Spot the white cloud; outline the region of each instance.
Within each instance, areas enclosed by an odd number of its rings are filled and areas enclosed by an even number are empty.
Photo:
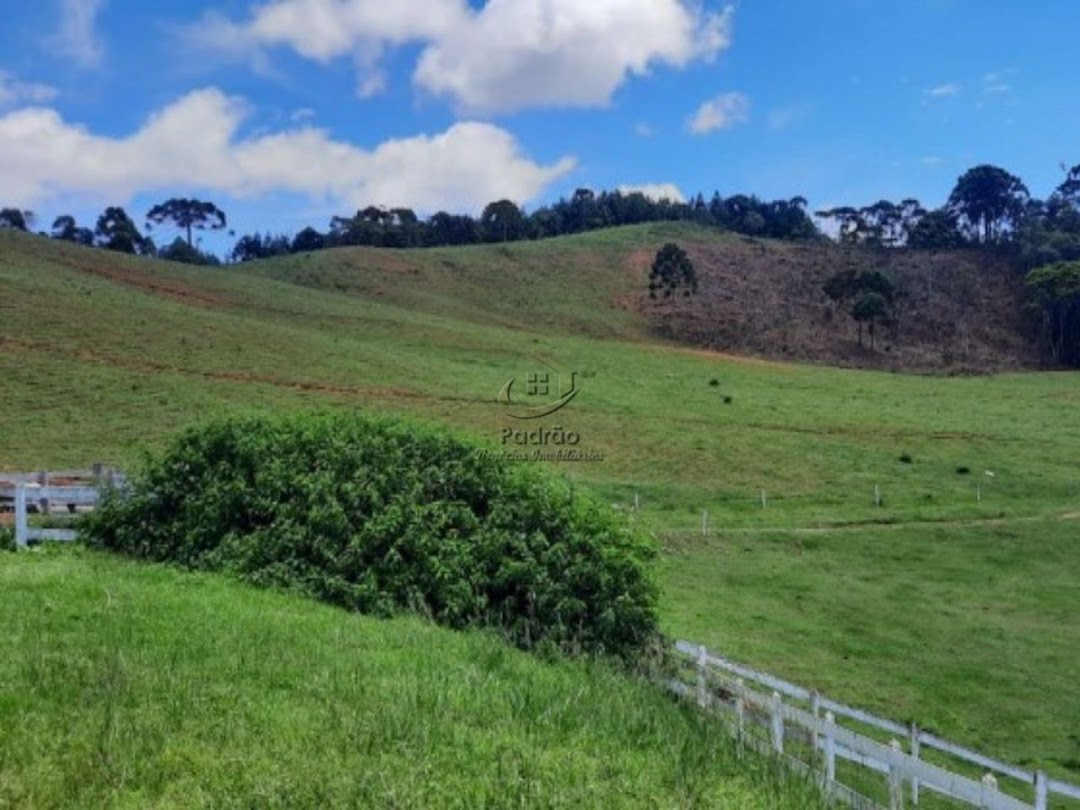
[[[690,119],[687,125],[692,133],[701,135],[749,121],[750,99],[742,93],[734,92],[729,92],[704,102]]]
[[[284,45],[308,59],[324,63],[349,54],[381,53],[381,47],[412,42],[424,45],[412,79],[419,89],[451,99],[461,111],[486,113],[505,112],[531,107],[586,107],[606,105],[627,76],[645,74],[653,65],[664,64],[680,68],[695,60],[710,60],[730,45],[733,10],[706,11],[699,0],[490,0],[480,9],[472,9],[466,0],[273,0],[255,8],[248,21],[236,22],[213,12],[187,31],[187,40],[246,61],[265,70],[267,48]],[[361,90],[372,80],[367,75],[377,67],[377,61],[366,57],[358,60]]]
[[[106,0],[59,0],[60,22],[57,32],[47,40],[47,47],[75,61],[80,67],[87,68],[98,67],[104,56],[104,49],[96,31],[97,16],[105,5]]]
[[[556,0],[490,0],[483,9],[430,45],[421,56],[413,80],[422,89],[452,98],[462,110],[486,112],[507,112],[530,107],[604,107],[629,74],[645,74],[654,63],[683,67],[698,58],[710,59],[729,44],[732,10],[708,13],[677,0]]]
[[[259,7],[247,30],[252,38],[260,43],[270,45],[281,44],[288,45],[305,57],[322,62],[353,52],[357,46],[366,43],[383,43],[398,44],[437,37],[463,23],[466,17],[467,4],[462,0],[335,0],[276,0]]]
[[[649,199],[657,201],[667,199],[673,202],[685,202],[686,198],[677,185],[670,183],[647,183],[635,185],[620,185],[617,190],[623,194],[640,193]]]
[[[386,89],[388,82],[385,72],[381,70],[376,70],[361,78],[358,83],[357,90],[358,98],[365,99],[371,98],[381,93]]]
[[[954,96],[960,93],[962,88],[958,83],[944,83],[925,91],[926,95],[936,98],[941,98]]]
[[[921,158],[921,164],[928,166],[936,166],[940,165],[945,161],[942,157],[935,155],[929,155]]]
[[[369,74],[376,66],[384,45],[430,40],[463,23],[469,12],[464,0],[316,0],[272,0],[254,8],[248,20],[239,23],[215,11],[207,12],[200,21],[180,32],[182,39],[193,46],[249,62],[259,72],[268,72],[267,48],[287,47],[306,58],[323,64],[341,56],[354,55],[360,74]]]
[[[333,138],[324,130],[305,126],[239,140],[236,135],[249,110],[244,102],[213,88],[194,91],[151,116],[139,130],[123,139],[100,136],[63,120],[56,111],[42,107],[21,109],[0,117],[0,176],[4,176],[6,203],[29,207],[49,198],[73,194],[92,196],[111,203],[128,201],[138,193],[190,189],[244,197],[279,191],[304,194],[314,201],[354,207],[371,204],[410,206],[424,212],[443,208],[477,211],[492,199],[507,197],[523,204],[573,168],[576,162],[567,156],[546,167],[526,158],[511,133],[490,124],[462,121],[442,133],[389,140],[369,150]]]
[[[15,76],[8,72],[0,69],[0,106],[24,103],[38,104],[50,101],[58,95],[58,91],[53,87],[44,84],[20,81]]]
[[[289,117],[291,122],[300,123],[314,118],[316,115],[315,111],[311,108],[303,107],[293,111]]]
[[[634,131],[639,137],[650,138],[659,133],[654,127],[644,122],[639,122],[634,125]]]

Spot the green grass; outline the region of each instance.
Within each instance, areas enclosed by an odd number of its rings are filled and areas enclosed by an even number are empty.
[[[1080,524],[1046,520],[1023,524],[958,527],[889,527],[827,532],[728,533],[684,542],[664,556],[664,615],[669,630],[812,688],[904,723],[915,719],[921,728],[1031,769],[1039,769],[1075,783],[1080,772],[1080,705],[1075,688],[1080,634],[1075,538]]]
[[[692,351],[653,339],[637,310],[651,254],[667,240],[721,246],[728,237],[682,225],[649,225],[603,231],[539,243],[416,251],[336,250],[228,269],[198,269],[115,256],[0,231],[0,469],[82,466],[98,459],[130,466],[140,451],[200,417],[252,406],[274,411],[316,406],[402,411],[452,425],[496,443],[511,420],[494,401],[503,383],[536,370],[536,349],[579,373],[580,393],[570,405],[542,423],[581,433],[581,447],[605,454],[604,462],[552,466],[625,509],[639,496],[639,520],[665,542],[665,622],[669,630],[795,680],[817,685],[841,700],[919,722],[1003,759],[1041,762],[1058,775],[1080,782],[1080,692],[1067,686],[1080,670],[1079,611],[1067,588],[1080,579],[1080,557],[1070,551],[1080,509],[1080,373],[1029,373],[970,378],[925,377],[754,361]],[[704,544],[698,538],[702,510],[708,510],[714,533]]]
[[[598,664],[542,661],[511,649],[494,636],[443,631],[417,620],[376,621],[283,594],[259,590],[225,580],[73,549],[0,554],[0,589],[4,594],[5,619],[0,651],[0,806],[153,807],[672,807],[797,808],[823,806],[812,787],[784,776],[773,764],[735,748],[726,732],[656,690]]]

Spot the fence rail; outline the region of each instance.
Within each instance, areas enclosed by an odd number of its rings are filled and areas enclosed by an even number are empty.
[[[696,701],[703,709],[732,713],[738,738],[753,742],[749,727],[754,723],[766,729],[766,742],[759,746],[786,757],[785,736],[794,737],[793,731],[808,739],[812,762],[799,765],[810,768],[828,792],[856,806],[875,806],[871,801],[837,780],[836,763],[841,759],[888,777],[889,808],[902,809],[905,784],[912,804],[918,806],[921,790],[928,790],[986,810],[1049,810],[1052,796],[1080,799],[1080,787],[1048,778],[1043,771],[1032,772],[965,748],[918,729],[915,723],[907,726],[846,705],[772,675],[729,660],[687,641],[678,641],[675,649],[694,672],[692,684],[675,678],[668,683],[673,692]],[[987,771],[981,779],[975,779],[921,758],[924,749],[934,750]],[[839,724],[838,720],[848,720],[896,736],[887,744]],[[1000,789],[995,774],[1016,780],[1021,793],[1034,795],[1032,804]],[[749,687],[749,683],[765,688],[765,693]]]
[[[16,546],[22,548],[34,541],[72,541],[76,539],[76,531],[69,528],[31,528],[28,523],[28,515],[31,507],[44,514],[49,514],[58,507],[66,507],[69,512],[75,512],[81,507],[93,507],[99,500],[105,486],[122,486],[125,482],[124,476],[114,470],[98,465],[93,470],[76,470],[24,473],[0,473],[0,502],[10,501],[14,508]]]

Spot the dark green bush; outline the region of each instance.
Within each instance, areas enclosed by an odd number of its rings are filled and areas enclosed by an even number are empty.
[[[403,611],[420,612],[449,627],[496,627],[522,648],[635,656],[657,638],[656,588],[647,567],[656,550],[609,508],[577,493],[567,483],[528,469],[483,457],[472,443],[430,428],[356,415],[321,414],[284,417],[247,416],[212,423],[184,432],[160,457],[150,458],[127,492],[110,494],[83,527],[90,544],[147,559],[170,561],[194,568],[229,571],[256,583],[290,587],[348,608],[384,617]]]

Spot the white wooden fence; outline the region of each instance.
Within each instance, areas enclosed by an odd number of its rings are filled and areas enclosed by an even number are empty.
[[[76,537],[75,530],[68,528],[33,528],[28,525],[28,514],[32,505],[40,513],[49,514],[58,507],[66,507],[69,512],[74,512],[80,507],[93,506],[98,502],[103,486],[123,485],[124,479],[122,475],[113,470],[97,467],[93,470],[63,471],[31,473],[0,474],[0,501],[11,501],[14,507],[16,547],[24,548],[34,541],[73,541]]]
[[[776,677],[730,661],[694,644],[679,640],[675,649],[692,673],[690,684],[684,679],[672,679],[668,685],[676,693],[693,700],[705,710],[730,714],[737,737],[751,745],[783,755],[797,766],[814,773],[828,793],[859,807],[876,805],[837,777],[837,760],[847,761],[886,777],[890,810],[903,808],[905,793],[917,807],[922,790],[931,791],[984,810],[1050,810],[1052,797],[1080,800],[1080,787],[1048,778],[1043,771],[1031,772],[972,751],[921,730],[915,725],[906,726],[837,702]],[[923,750],[934,750],[987,772],[980,780],[924,760]],[[888,744],[840,724],[845,719],[893,736]],[[803,738],[807,761],[793,758],[799,735]],[[1008,791],[999,788],[997,776],[1012,780]],[[753,733],[754,727],[766,729],[764,735]],[[1032,796],[1031,802],[1012,794]]]

